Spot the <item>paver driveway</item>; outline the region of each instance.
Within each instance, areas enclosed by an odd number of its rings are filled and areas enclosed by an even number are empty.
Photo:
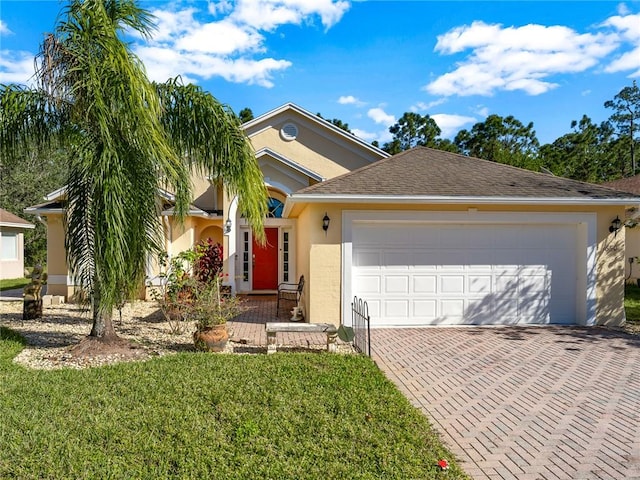
[[[427,414],[444,440],[461,461],[466,472],[476,479],[640,479],[640,338],[606,330],[565,327],[515,327],[483,328],[464,328],[381,329],[372,331],[373,358],[410,400]]]

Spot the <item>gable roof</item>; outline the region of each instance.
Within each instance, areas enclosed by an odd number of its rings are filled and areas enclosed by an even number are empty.
[[[10,212],[0,208],[0,226],[5,227],[21,228],[28,229],[32,229],[36,227],[29,222],[17,216]]]
[[[45,202],[27,207],[23,210],[26,213],[37,215],[60,214],[64,213],[67,193],[67,187],[66,185],[44,196]],[[158,187],[157,192],[158,197],[163,201],[161,215],[174,215],[174,211],[175,195],[164,189]],[[187,215],[204,217],[219,216],[219,212],[207,212],[191,204]]]
[[[603,182],[601,185],[621,191],[628,192],[635,194],[640,194],[640,175],[635,175],[635,176],[623,178],[616,180],[607,182]]]
[[[635,196],[606,187],[530,171],[494,162],[424,147],[418,147],[379,161],[343,175],[298,191],[291,196],[291,202],[336,202],[340,201],[363,202],[379,201],[384,202],[451,203],[515,203],[582,204],[586,203],[609,204],[626,204],[640,203],[640,196]]]
[[[263,156],[267,156],[296,171],[319,182],[326,180],[321,175],[307,168],[279,153],[269,148],[265,147],[255,152],[256,159],[260,160]]]
[[[310,121],[316,124],[320,127],[332,132],[343,138],[343,139],[356,144],[373,153],[380,157],[384,158],[390,155],[381,149],[338,127],[329,121],[312,113],[293,103],[290,102],[267,112],[243,124],[242,128],[246,131],[251,129],[259,124],[267,121],[287,111],[293,111]]]

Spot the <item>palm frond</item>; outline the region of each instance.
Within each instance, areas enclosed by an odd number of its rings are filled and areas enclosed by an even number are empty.
[[[7,155],[55,142],[67,147],[68,163],[67,202],[65,216],[68,263],[74,279],[93,298],[94,310],[109,315],[124,293],[131,293],[141,285],[148,255],[162,248],[161,210],[157,197],[158,186],[174,192],[178,219],[185,217],[191,200],[190,169],[198,169],[224,181],[228,194],[240,194],[240,210],[261,236],[266,208],[266,190],[251,146],[232,111],[200,88],[175,81],[155,86],[148,79],[143,65],[120,36],[124,30],[134,30],[147,37],[153,29],[153,17],[131,0],[71,0],[52,34],[45,37],[36,60],[37,88],[32,90],[10,86],[0,86],[0,152]]]
[[[267,194],[262,175],[250,142],[240,127],[240,121],[230,108],[222,104],[209,93],[192,84],[185,85],[177,78],[161,84],[155,84],[162,108],[162,122],[176,150],[181,153],[190,170],[202,173],[223,181],[228,195],[238,195],[240,212],[254,229],[258,238],[263,238],[263,224],[267,209]]]
[[[0,85],[0,150],[2,154],[8,156],[25,154],[30,151],[40,151],[47,148],[55,147],[63,141],[61,137],[65,132],[64,126],[67,118],[65,108],[59,109],[52,105],[51,98],[46,92],[38,89],[28,89],[24,87],[15,85]]]

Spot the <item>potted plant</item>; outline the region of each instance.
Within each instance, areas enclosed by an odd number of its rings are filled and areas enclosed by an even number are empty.
[[[181,253],[170,259],[166,254],[160,256],[160,264],[164,273],[160,275],[163,281],[161,288],[155,291],[154,295],[173,331],[180,334],[183,330],[183,326],[193,322],[196,329],[193,336],[196,349],[206,351],[223,351],[229,338],[226,326],[227,321],[240,313],[240,304],[238,298],[230,294],[223,284],[224,276],[221,272],[223,263],[222,246],[209,239],[202,242],[192,249]]]
[[[237,315],[240,311],[237,297],[224,294],[222,285],[224,277],[221,272],[223,265],[223,253],[222,246],[218,243],[214,243],[212,238],[199,243],[194,249],[195,255],[193,266],[195,282],[193,290],[193,298],[190,311],[190,319],[195,322],[196,330],[193,335],[195,347],[199,350],[210,351],[222,351],[227,343],[228,335],[226,324],[227,320]]]
[[[226,326],[227,321],[240,313],[239,300],[234,296],[225,296],[221,291],[222,275],[218,275],[213,281],[198,282],[198,286],[194,291],[194,297],[189,314],[191,319],[195,322],[196,330],[193,335],[196,350],[209,351],[221,351],[225,348],[228,338],[228,334]]]

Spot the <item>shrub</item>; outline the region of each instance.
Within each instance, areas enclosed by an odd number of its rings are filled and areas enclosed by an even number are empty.
[[[237,315],[241,311],[237,297],[221,294],[222,284],[224,277],[221,272],[223,263],[222,258],[223,250],[221,245],[209,239],[196,245],[193,249],[182,252],[172,258],[164,251],[159,258],[161,287],[152,290],[151,295],[158,303],[173,333],[183,333],[186,322],[195,322],[198,330],[209,328],[214,325],[224,324],[229,319]]]
[[[212,282],[217,279],[223,267],[223,247],[219,243],[215,243],[210,238],[204,240],[194,247],[196,258],[194,266],[194,272],[200,282]]]

